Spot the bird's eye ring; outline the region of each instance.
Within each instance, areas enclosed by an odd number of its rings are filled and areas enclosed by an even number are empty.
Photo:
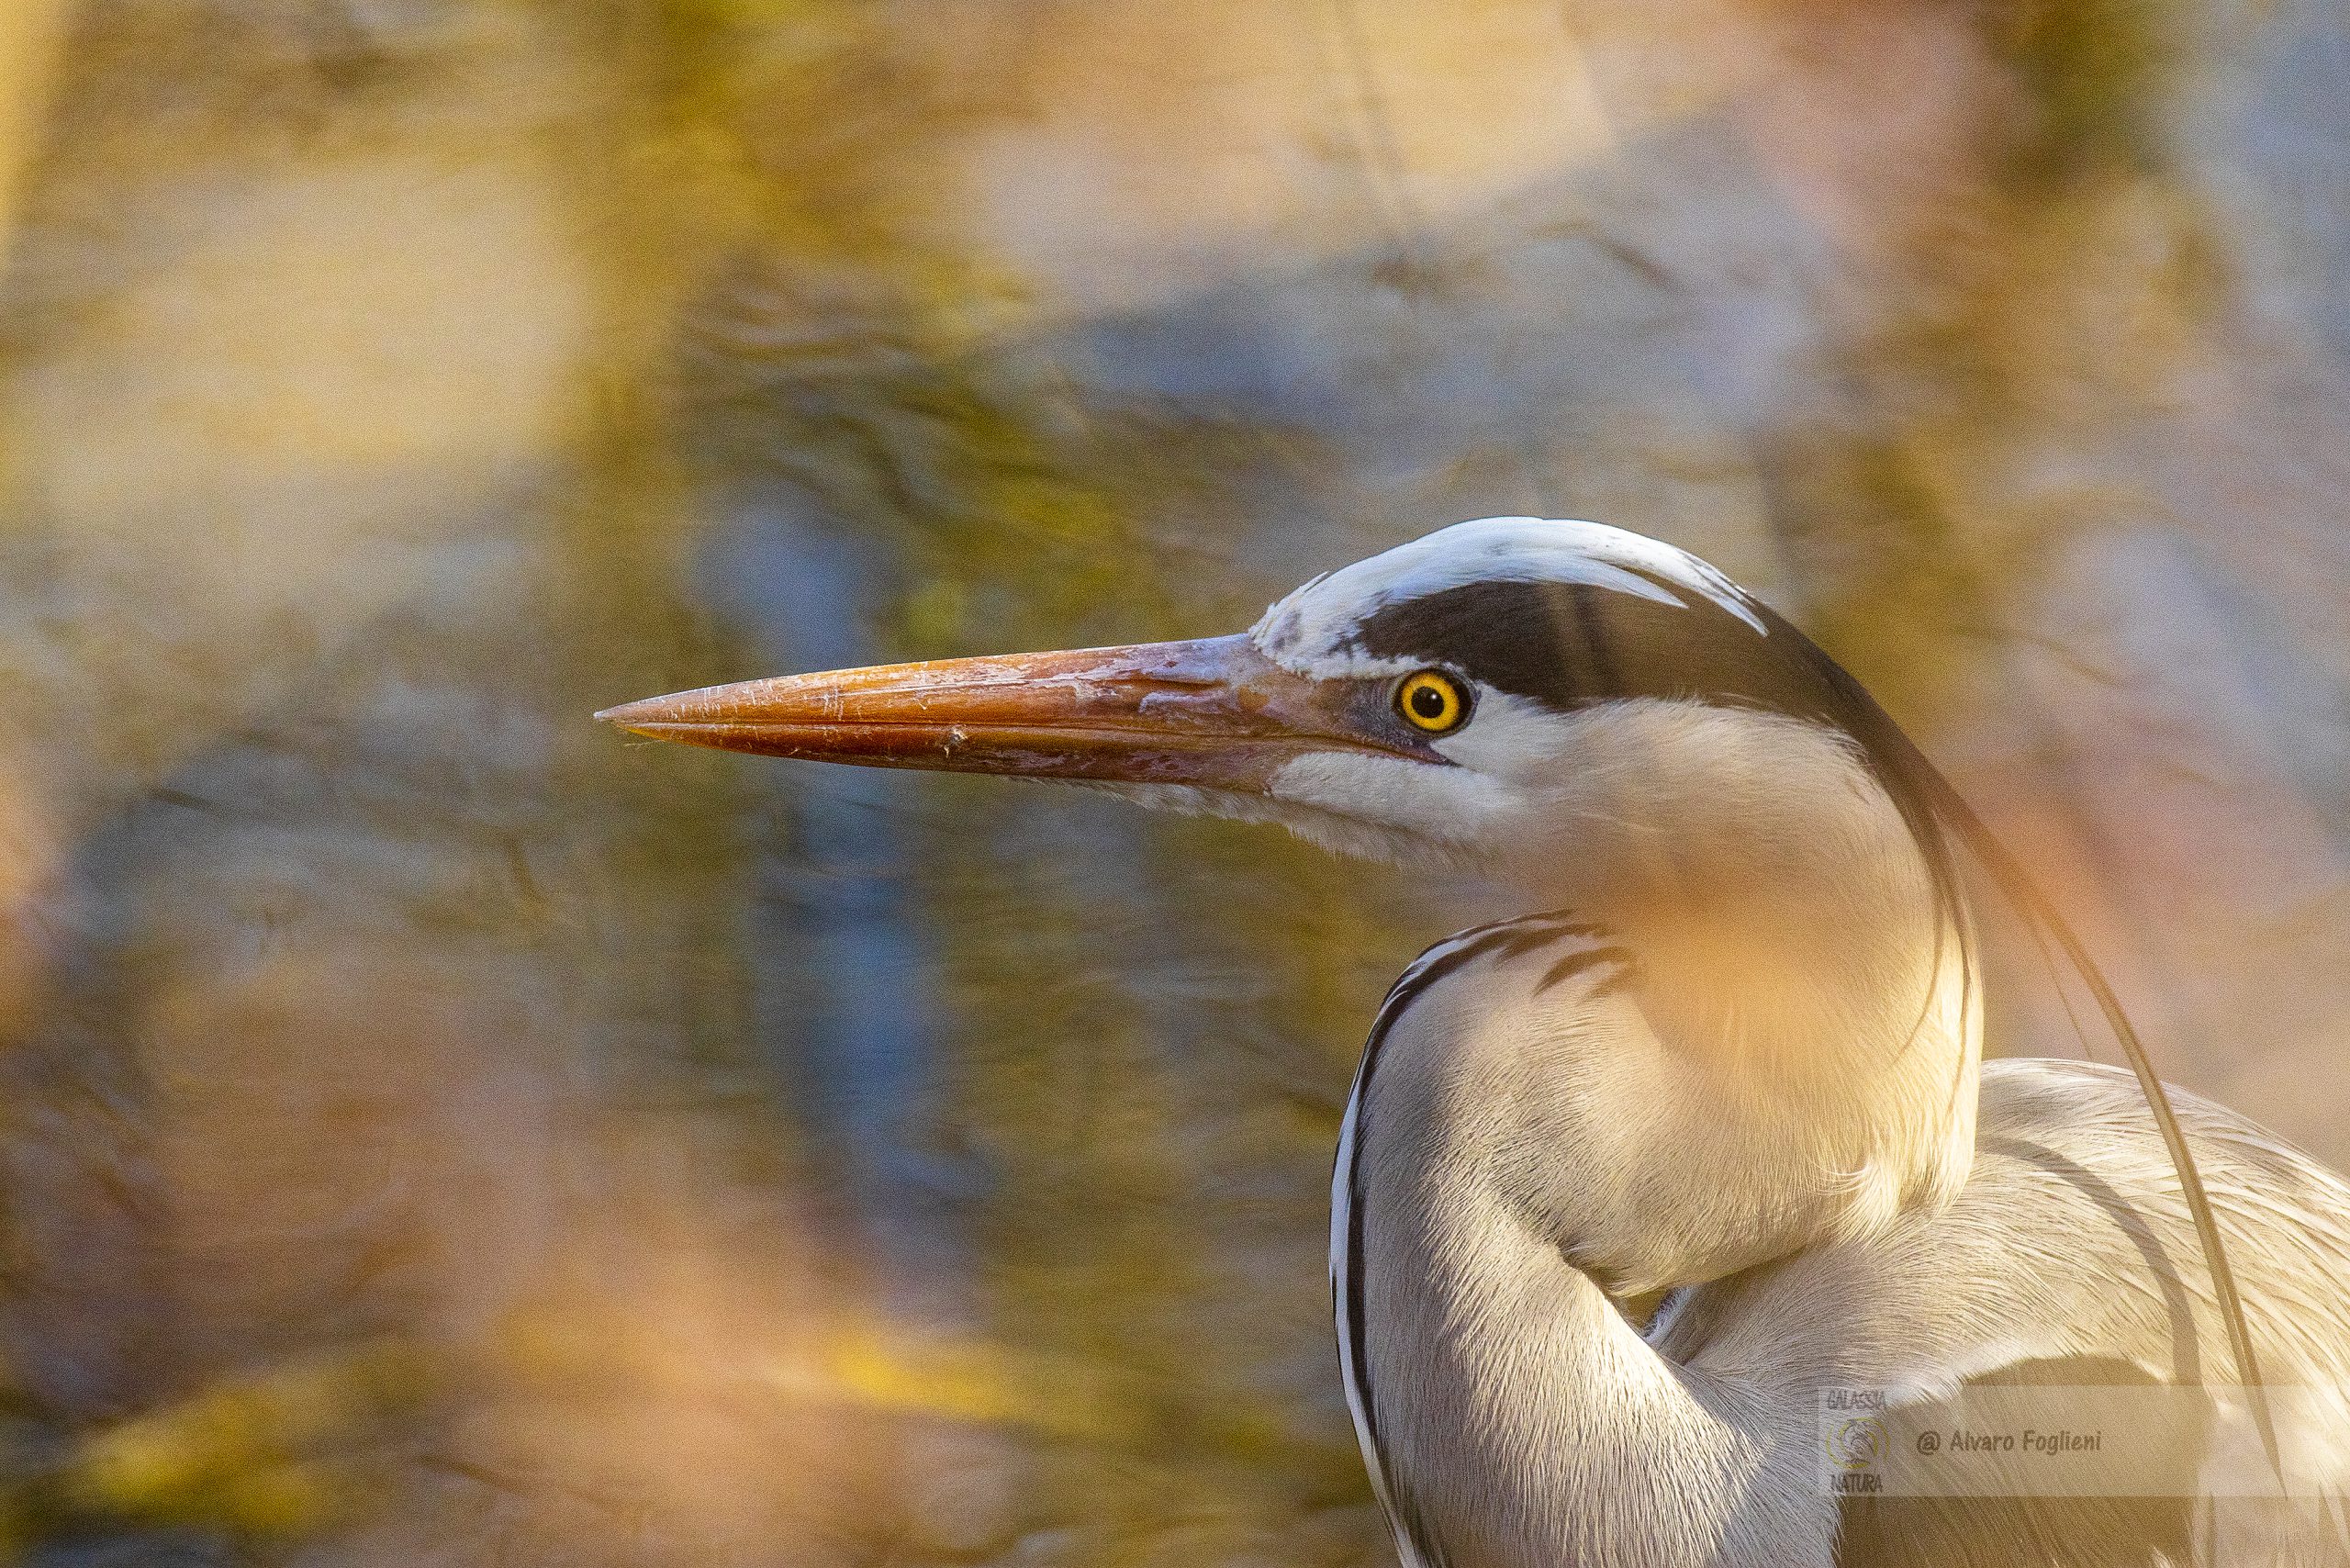
[[[1397,712],[1415,728],[1429,734],[1442,734],[1459,728],[1468,717],[1469,704],[1466,691],[1455,678],[1440,670],[1426,669],[1406,676],[1397,687],[1394,702]]]

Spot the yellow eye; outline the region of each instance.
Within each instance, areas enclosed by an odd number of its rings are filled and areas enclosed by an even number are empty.
[[[1438,670],[1422,670],[1406,677],[1396,689],[1395,705],[1400,715],[1416,729],[1431,734],[1445,734],[1460,726],[1468,713],[1467,695],[1452,678]]]

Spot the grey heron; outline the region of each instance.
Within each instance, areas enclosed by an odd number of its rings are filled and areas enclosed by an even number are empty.
[[[2222,1106],[2160,1087],[2102,978],[2060,918],[1883,709],[1813,642],[1707,564],[1660,542],[1594,523],[1501,517],[1452,526],[1305,583],[1244,633],[1169,644],[951,660],[746,681],[626,704],[599,716],[642,735],[777,756],[1078,780],[1156,806],[1275,823],[1338,853],[1475,868],[1507,892],[1512,916],[1438,942],[1404,972],[1375,1018],[1348,1103],[1334,1172],[1331,1269],[1344,1387],[1374,1488],[1412,1568],[1551,1568],[1561,1565],[2341,1561],[2340,1470],[2350,1459],[2350,1184]],[[2150,1457],[2117,1485],[2036,1488],[2028,1474],[1884,1493],[1847,1484],[1881,1460],[1888,1417],[1961,1438],[1970,1397],[2000,1388],[2146,1395],[2109,1414]],[[1982,978],[1957,859],[1964,848],[2076,964],[2131,1053],[2135,1074],[2065,1060],[1981,1060]]]

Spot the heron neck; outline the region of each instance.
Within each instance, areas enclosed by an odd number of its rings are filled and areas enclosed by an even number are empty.
[[[1833,1509],[1763,1508],[1757,1498],[1802,1499],[1809,1485],[1801,1402],[1688,1377],[1650,1348],[1595,1281],[1511,1205],[1440,1159],[1425,1163],[1423,1177],[1371,1194],[1365,1267],[1370,1403],[1377,1414],[1365,1443],[1410,1563],[1453,1568],[1550,1568],[1585,1563],[1624,1568],[1716,1561],[1826,1563],[1832,1554]],[[1782,1469],[1795,1479],[1785,1488],[1753,1484],[1764,1468]]]
[[[1438,1543],[1418,1556],[1454,1568],[1713,1561],[1826,1562],[1834,1509],[1810,1509],[1811,1415],[1803,1401],[1695,1375],[1655,1352],[1613,1302],[1663,1287],[1695,1285],[1831,1240],[1869,1234],[1907,1210],[1954,1197],[1971,1163],[1980,1007],[1965,943],[1890,807],[1886,834],[1834,834],[1791,852],[1785,835],[1765,835],[1753,853],[1775,859],[1775,879],[1733,875],[1718,882],[1585,875],[1574,922],[1550,921],[1540,941],[1447,944],[1445,972],[1390,1013],[1366,1057],[1341,1158],[1351,1249],[1339,1276],[1351,1294],[1360,1421],[1400,1525]],[[1606,975],[1577,960],[1577,945],[1624,956]],[[1784,1484],[1756,1486],[1759,1469],[1790,1465]],[[1781,1516],[1754,1517],[1761,1497],[1782,1499]],[[1732,864],[1740,846],[1725,843],[1712,864]]]
[[[1738,712],[1651,704],[1592,716],[1593,766],[1561,778],[1532,813],[1506,867],[1529,908],[1570,908],[1541,942],[1440,945],[1453,958],[1384,1016],[1360,1076],[1341,1162],[1350,1249],[1342,1261],[1361,1428],[1379,1457],[1398,1519],[1433,1533],[1447,1568],[1705,1561],[1825,1562],[1834,1510],[1808,1510],[1810,1471],[1759,1486],[1761,1466],[1809,1462],[1811,1412],[1753,1383],[1716,1382],[1662,1359],[1612,1299],[1704,1282],[1825,1243],[1871,1234],[1906,1211],[1953,1198],[1971,1164],[1980,1009],[1964,929],[1902,812],[1850,746],[1821,727]],[[1623,955],[1604,981],[1573,954],[1578,941]],[[1785,1518],[1749,1518],[1762,1497],[1781,1498]]]

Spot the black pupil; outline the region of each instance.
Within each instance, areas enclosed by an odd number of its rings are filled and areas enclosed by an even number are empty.
[[[1423,685],[1412,693],[1411,701],[1415,712],[1423,719],[1433,721],[1442,717],[1447,706],[1445,697],[1440,689],[1433,685]]]

